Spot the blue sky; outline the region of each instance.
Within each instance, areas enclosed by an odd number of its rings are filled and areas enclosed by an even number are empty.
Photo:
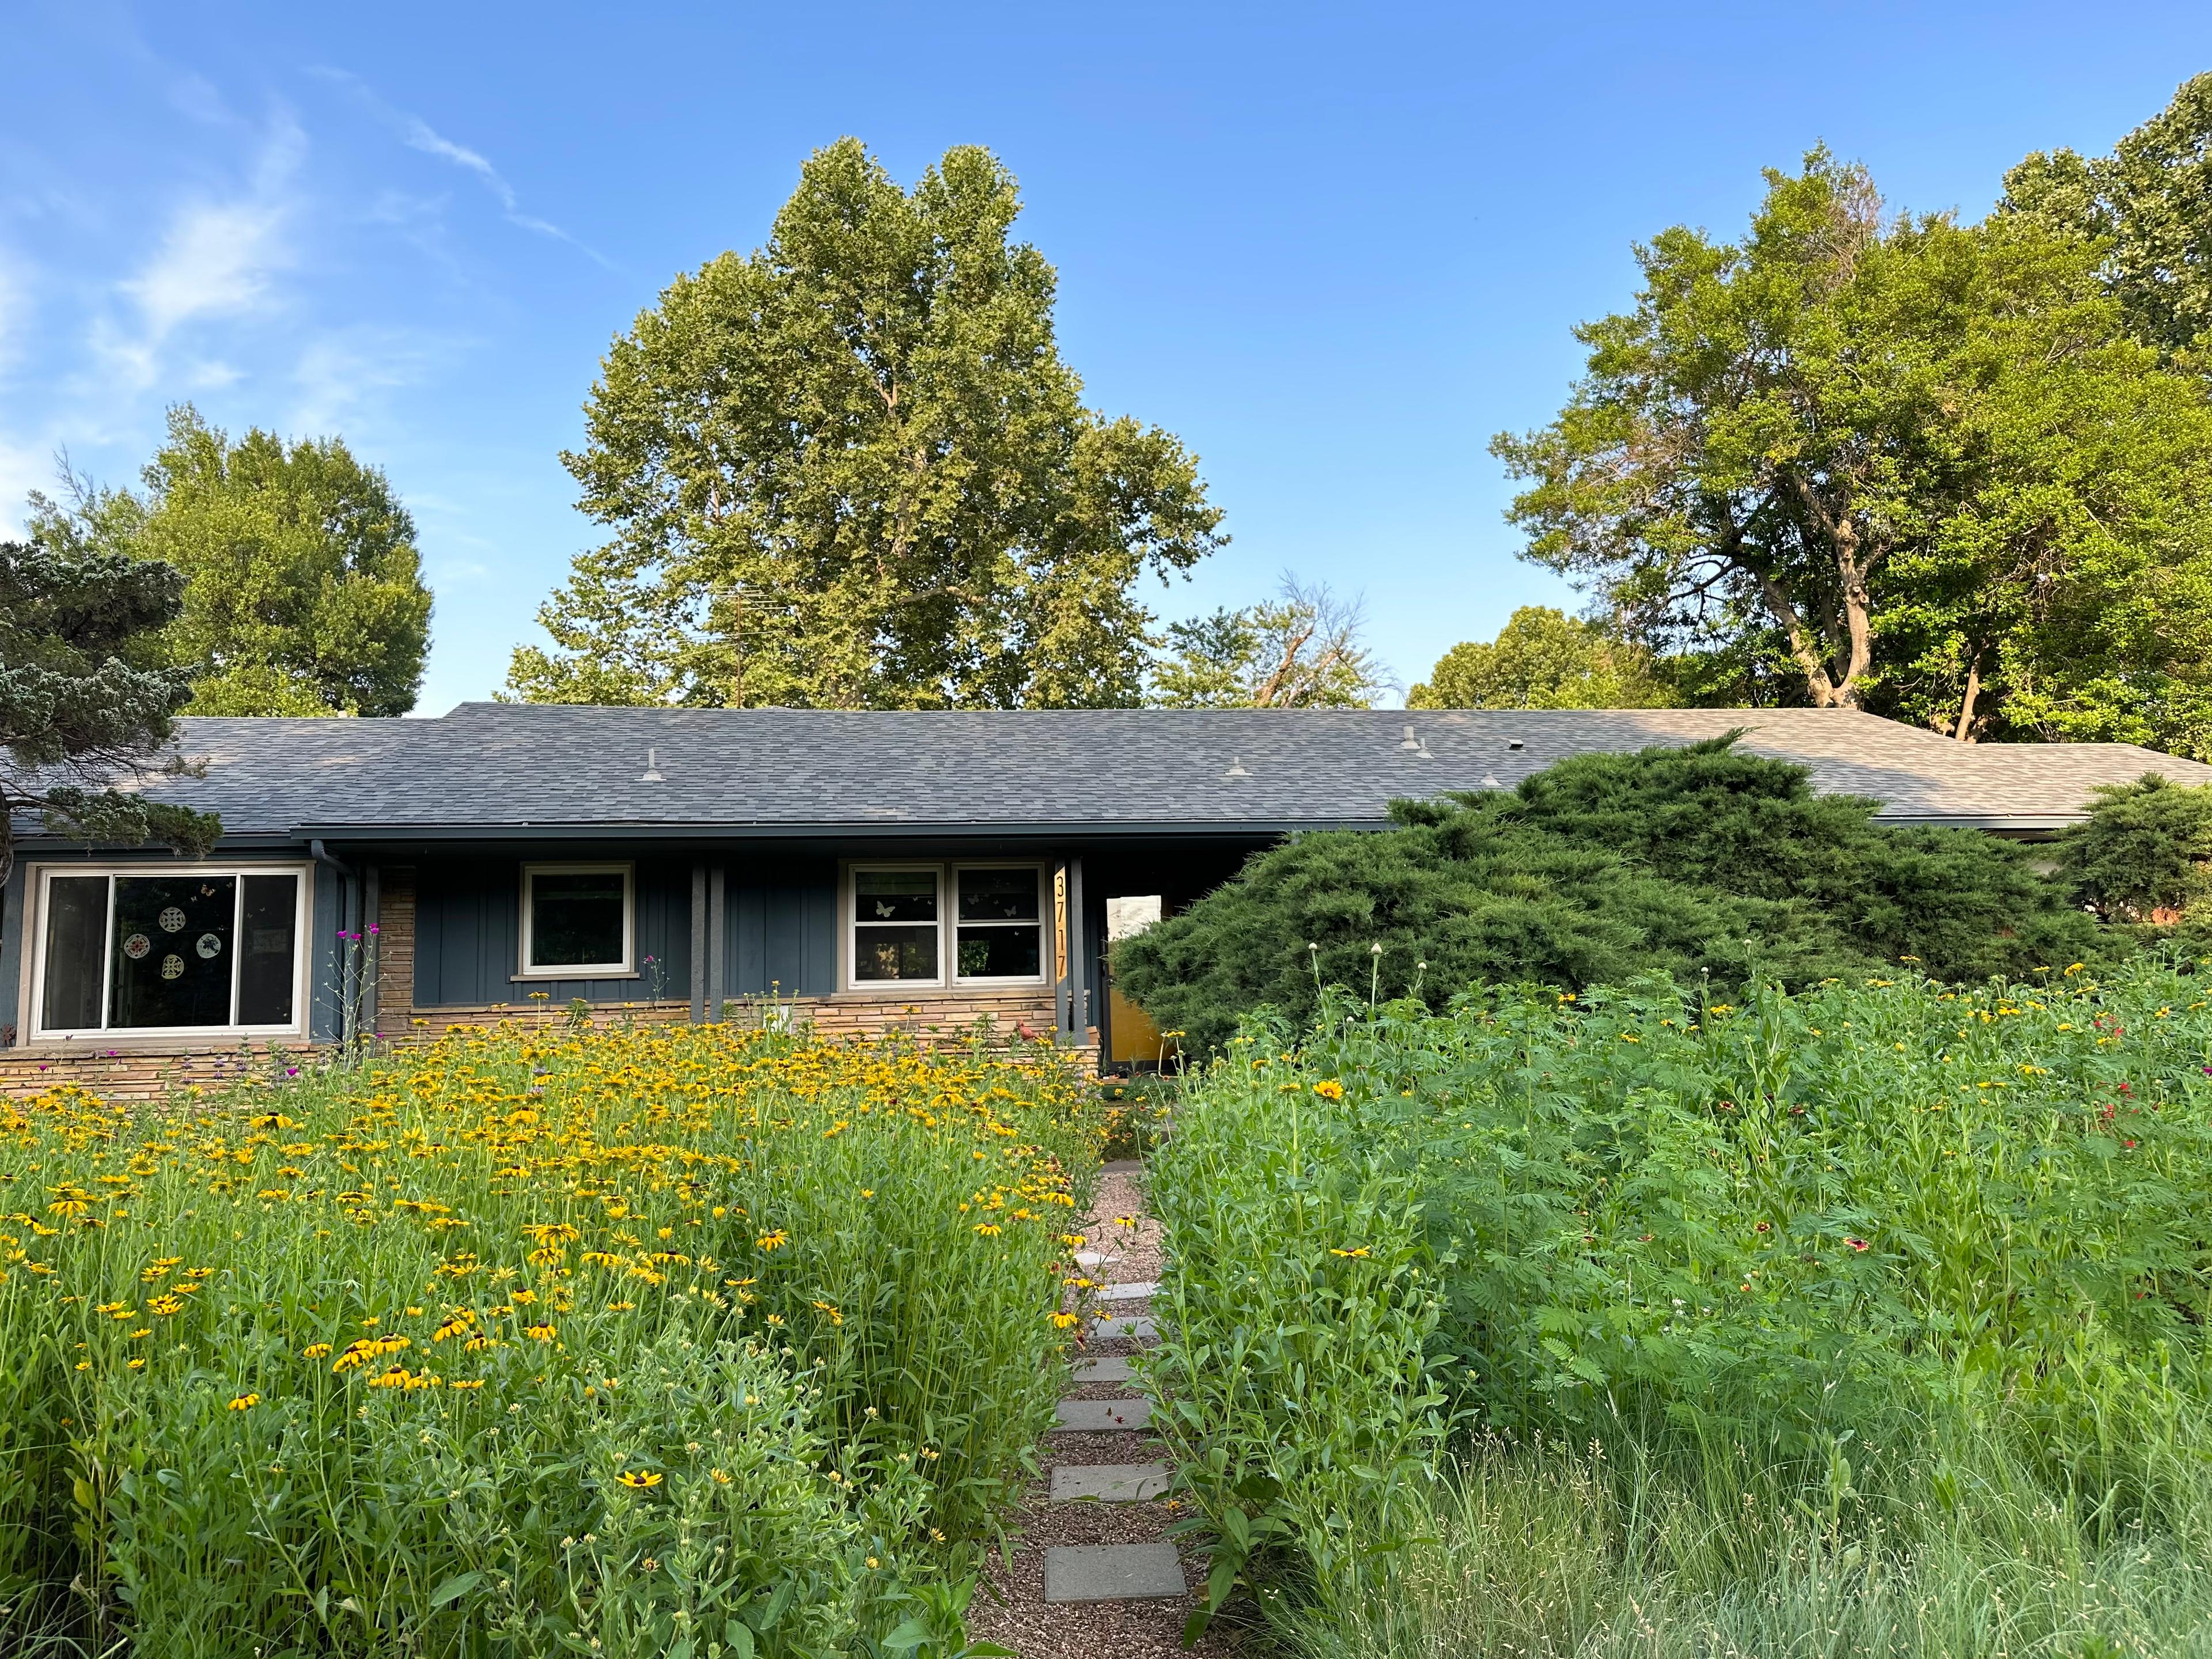
[[[2033,148],[2104,149],[2212,61],[2212,8],[2197,4],[1229,7],[587,5],[125,5],[0,3],[0,529],[20,524],[25,490],[50,486],[57,450],[97,478],[128,481],[152,452],[166,404],[190,398],[219,424],[343,437],[389,473],[416,514],[438,610],[422,713],[490,693],[542,599],[592,536],[559,464],[605,345],[677,271],[759,242],[811,149],[854,133],[908,182],[953,143],[991,146],[1023,180],[1025,234],[1060,270],[1061,348],[1099,408],[1165,425],[1197,452],[1234,542],[1191,581],[1152,597],[1170,617],[1257,598],[1287,568],[1364,597],[1373,642],[1408,682],[1456,640],[1491,635],[1516,604],[1575,602],[1562,583],[1516,561],[1489,434],[1547,419],[1578,366],[1570,326],[1629,301],[1632,242],[1680,221],[1733,234],[1757,198],[1760,166],[1788,165],[1816,140],[1869,165],[1893,206],[1984,212],[2007,166]]]

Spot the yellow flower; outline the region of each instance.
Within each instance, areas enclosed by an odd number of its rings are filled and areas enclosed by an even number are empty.
[[[975,1224],[973,1231],[981,1236],[999,1236],[1003,1231],[998,1224],[986,1222]]]
[[[617,1477],[623,1485],[635,1489],[649,1489],[661,1484],[664,1476],[658,1472],[633,1473],[624,1470]]]
[[[134,1358],[127,1362],[128,1369],[134,1370],[143,1370],[148,1362],[143,1358]]]
[[[1344,1091],[1341,1083],[1334,1079],[1326,1079],[1313,1085],[1313,1092],[1318,1097],[1333,1101],[1342,1100]]]
[[[240,1412],[250,1409],[260,1402],[261,1397],[258,1393],[248,1393],[234,1398],[228,1402],[228,1409],[235,1412]]]
[[[770,1252],[789,1243],[787,1234],[782,1230],[779,1229],[756,1238],[757,1247],[765,1252]]]
[[[331,1352],[331,1344],[324,1342],[311,1345],[301,1351],[303,1358],[312,1359],[322,1358]]]
[[[1079,1322],[1079,1316],[1073,1313],[1056,1312],[1050,1316],[1050,1321],[1055,1328],[1065,1329],[1069,1328]]]
[[[1370,1256],[1370,1250],[1368,1247],[1362,1246],[1348,1249],[1332,1247],[1330,1254],[1338,1257],[1352,1259],[1363,1259]]]

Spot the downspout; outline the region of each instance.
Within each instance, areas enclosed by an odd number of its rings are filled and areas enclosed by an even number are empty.
[[[342,936],[347,932],[349,885],[357,881],[356,872],[349,865],[327,851],[323,840],[317,838],[310,841],[311,855],[318,864],[327,866],[337,873],[337,933]],[[352,1040],[355,959],[344,951],[343,936],[335,942],[339,951],[339,973],[338,1039],[342,1048]]]

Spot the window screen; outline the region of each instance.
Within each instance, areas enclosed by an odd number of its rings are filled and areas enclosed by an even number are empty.
[[[854,978],[859,981],[935,981],[939,976],[939,890],[937,872],[933,870],[856,871],[854,874]]]
[[[532,969],[568,967],[627,969],[627,877],[623,871],[568,872],[541,870],[530,872],[530,945],[527,965]]]
[[[238,950],[238,1023],[243,1025],[288,1025],[293,1021],[295,975],[294,969],[299,878],[293,874],[244,877]]]
[[[106,876],[55,878],[47,887],[41,1021],[45,1029],[57,1030],[93,1029],[100,1026],[109,881]]]
[[[1034,866],[1006,869],[962,869],[957,872],[958,912],[957,945],[958,976],[963,979],[1038,979],[1042,963],[1039,872]]]

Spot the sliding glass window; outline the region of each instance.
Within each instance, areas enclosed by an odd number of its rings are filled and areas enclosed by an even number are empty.
[[[40,872],[40,936],[34,943],[36,1037],[106,1031],[290,1031],[298,1030],[304,872],[238,869],[88,873],[73,870]]]

